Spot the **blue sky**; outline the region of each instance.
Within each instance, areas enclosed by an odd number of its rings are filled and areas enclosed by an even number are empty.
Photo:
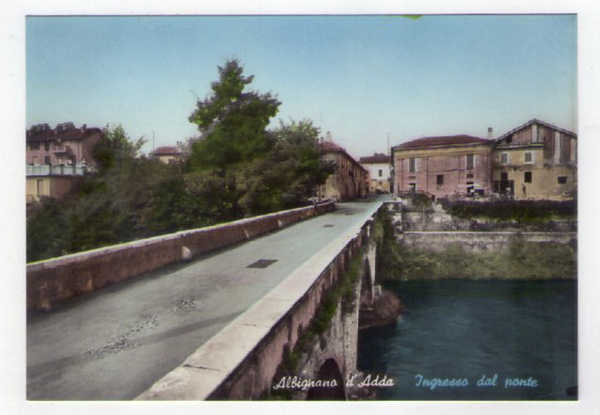
[[[414,20],[401,16],[314,16],[28,17],[26,21],[26,125],[71,121],[92,126],[121,123],[132,138],[143,136],[149,141],[144,150],[151,151],[153,133],[156,146],[171,145],[198,132],[187,119],[195,107],[196,97],[204,98],[210,91],[210,83],[218,78],[217,67],[233,56],[241,61],[246,73],[256,75],[250,89],[274,93],[282,103],[277,118],[285,121],[309,118],[357,157],[386,151],[389,134],[391,146],[421,136],[464,134],[484,137],[491,126],[497,136],[535,117],[577,132],[577,19],[575,15],[430,15]]]

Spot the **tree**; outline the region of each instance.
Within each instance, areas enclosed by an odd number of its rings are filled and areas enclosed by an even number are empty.
[[[239,169],[237,182],[239,190],[243,193],[239,203],[244,210],[252,214],[265,213],[300,206],[307,203],[309,198],[314,195],[317,186],[323,184],[327,178],[335,169],[333,162],[324,162],[321,158],[318,143],[319,130],[308,119],[298,122],[292,121],[288,124],[280,122],[280,127],[270,132],[274,143],[272,150],[264,157],[258,158]]]
[[[69,245],[69,225],[64,205],[53,198],[45,197],[41,199],[39,208],[31,217],[27,219],[26,233],[27,237],[27,262],[31,262],[39,260],[63,255],[67,250]]]
[[[120,124],[113,128],[107,125],[103,135],[97,144],[94,151],[94,157],[99,166],[99,170],[103,171],[122,163],[128,159],[132,159],[136,157],[139,151],[146,142],[144,138],[142,137],[135,141],[130,140],[123,127]]]
[[[271,120],[277,113],[280,102],[269,93],[261,94],[254,92],[244,92],[246,86],[252,82],[253,76],[244,77],[242,68],[237,60],[230,60],[222,67],[218,67],[219,80],[211,85],[212,95],[202,101],[198,100],[196,108],[189,117],[189,121],[198,125],[198,129],[202,134],[202,139],[193,145],[190,161],[191,170],[198,171],[215,169],[223,176],[228,166],[250,161],[268,152],[273,144],[268,135],[266,129]]]

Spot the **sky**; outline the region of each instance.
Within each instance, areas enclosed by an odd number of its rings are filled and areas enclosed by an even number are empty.
[[[217,68],[233,57],[241,62],[245,74],[256,76],[248,89],[273,93],[282,103],[271,127],[282,121],[309,119],[357,158],[388,150],[388,138],[391,146],[423,136],[467,134],[486,138],[488,126],[493,128],[496,137],[535,117],[577,133],[577,17],[573,14],[556,15],[425,15],[417,20],[397,15],[327,16],[72,16],[68,17],[34,16],[26,17],[26,126],[45,122],[53,126],[66,121],[100,127],[122,124],[131,138],[146,137],[145,152],[181,141],[198,133],[197,127],[187,120],[198,100],[210,95],[210,84],[218,79]]]

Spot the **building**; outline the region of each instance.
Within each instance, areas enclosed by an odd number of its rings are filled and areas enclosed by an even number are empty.
[[[59,124],[53,129],[47,124],[33,125],[26,133],[26,196],[28,204],[38,200],[43,196],[47,196],[62,199],[66,198],[81,181],[84,174],[95,166],[94,153],[95,146],[102,137],[102,131],[97,128],[89,128],[84,124],[81,128],[77,128],[70,122]]]
[[[360,164],[368,171],[368,188],[370,193],[389,193],[391,189],[391,181],[390,156],[379,153],[374,153],[373,156],[361,157],[359,160]]]
[[[494,145],[493,168],[493,187],[494,193],[511,196],[517,199],[550,199],[559,200],[572,197],[577,188],[576,159],[576,148],[577,134],[536,119],[532,119],[524,124],[504,134],[496,139]]]
[[[423,192],[435,198],[442,198],[454,196],[488,195],[492,192],[491,177],[491,157],[493,140],[465,135],[454,136],[423,137],[392,147],[392,160],[394,171],[394,195],[412,192]]]
[[[341,147],[332,141],[330,133],[328,131],[326,140],[321,140],[320,145],[322,159],[325,161],[333,161],[336,166],[335,172],[329,177],[324,185],[319,186],[318,191],[320,199],[327,199],[346,200],[366,196],[368,171],[361,165]]]
[[[27,131],[26,138],[27,147],[26,152],[26,163],[29,165],[62,165],[77,166],[86,165],[89,167],[95,165],[94,156],[94,149],[96,144],[102,136],[102,131],[97,128],[88,128],[85,124],[80,128],[76,128],[72,122],[59,124],[53,129],[47,124],[34,125]]]
[[[156,149],[150,153],[150,157],[157,159],[162,162],[167,164],[171,164],[178,163],[182,161],[184,156],[184,152],[180,145],[176,146],[166,146],[160,147]]]

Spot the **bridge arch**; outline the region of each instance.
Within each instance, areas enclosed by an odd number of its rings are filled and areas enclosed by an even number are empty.
[[[309,389],[306,399],[309,400],[346,400],[347,398],[344,382],[340,367],[334,358],[326,359],[319,369],[316,380],[327,381],[331,381],[335,380],[336,386],[332,387],[314,387]]]

